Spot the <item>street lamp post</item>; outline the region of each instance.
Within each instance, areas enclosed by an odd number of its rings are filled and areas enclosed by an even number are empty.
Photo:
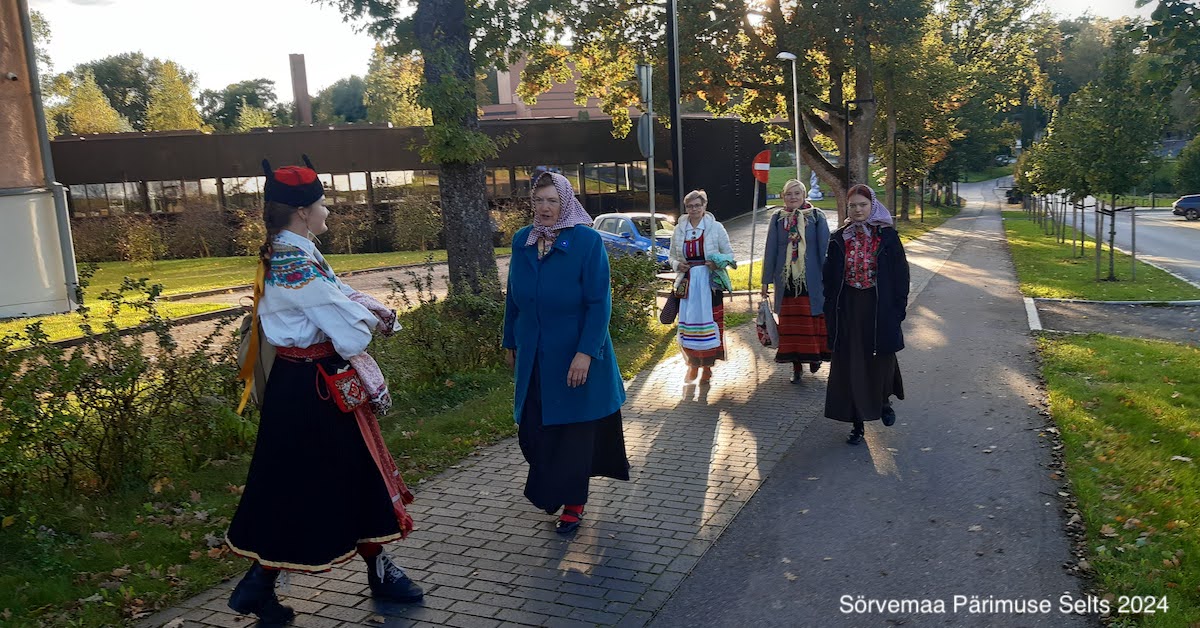
[[[796,180],[802,180],[801,175],[801,159],[799,153],[800,132],[801,128],[800,125],[797,76],[797,69],[796,65],[797,57],[795,54],[784,51],[777,54],[777,60],[789,61],[791,64],[792,76],[793,98],[794,136],[794,143],[796,175]]]

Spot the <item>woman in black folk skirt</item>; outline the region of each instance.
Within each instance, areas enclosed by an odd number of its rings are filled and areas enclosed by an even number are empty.
[[[525,495],[532,504],[550,514],[563,510],[556,523],[556,532],[567,534],[580,526],[589,492],[589,477],[605,476],[628,481],[628,464],[622,432],[620,409],[626,397],[608,328],[611,311],[610,269],[603,241],[590,227],[591,219],[576,198],[568,180],[557,173],[543,173],[533,185],[534,224],[516,232],[507,285],[503,342],[508,364],[515,372],[514,420],[519,424],[519,443],[529,466]]]
[[[280,348],[266,390],[254,454],[239,507],[226,535],[233,552],[255,559],[265,567],[312,572],[324,571],[355,556],[359,543],[385,543],[401,538],[401,531],[386,488],[353,416],[346,416],[330,399],[321,399],[315,384],[319,365],[331,374],[348,363],[331,351],[324,358],[289,357],[289,350]],[[310,355],[320,355],[319,349],[310,351]]]
[[[314,169],[290,166],[273,171],[264,160],[265,188],[263,217],[268,236],[260,250],[260,264],[248,343],[240,378],[253,383],[260,343],[273,344],[278,352],[264,389],[258,435],[243,494],[225,538],[232,552],[255,561],[231,594],[228,605],[239,613],[257,615],[260,627],[289,624],[295,613],[276,598],[275,584],[279,571],[322,572],[358,554],[366,562],[368,587],[374,597],[397,603],[422,600],[423,591],[383,553],[383,543],[404,537],[414,526],[403,506],[412,499],[381,436],[376,414],[386,413],[391,403],[384,376],[366,350],[375,330],[387,336],[397,329],[395,312],[376,300],[341,283],[310,238],[327,230],[323,188]],[[326,379],[335,375],[359,393],[337,397],[339,388]],[[249,386],[239,413],[249,397]]]
[[[873,190],[862,184],[851,187],[847,202],[848,218],[846,225],[832,234],[824,267],[825,311],[832,355],[825,407],[825,417],[854,424],[847,443],[857,444],[863,441],[864,422],[882,419],[884,426],[892,426],[897,418],[889,397],[904,399],[903,383],[896,355],[904,346],[901,324],[905,317],[909,290],[909,269],[904,250],[887,209],[878,201]]]

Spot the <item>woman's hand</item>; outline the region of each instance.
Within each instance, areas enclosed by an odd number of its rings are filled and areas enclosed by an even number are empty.
[[[712,271],[714,271],[718,270],[718,266],[717,266],[716,262],[715,262],[711,260],[707,260],[705,263],[708,268]]]
[[[576,353],[571,363],[568,373],[568,386],[572,388],[580,386],[586,383],[591,360],[591,356],[584,353]]]
[[[766,299],[769,295],[769,285],[765,284],[761,287],[760,295],[761,293],[762,298]]]
[[[516,353],[514,349],[508,348],[510,349],[506,349],[505,356],[505,361],[507,366],[510,370],[514,369]]]

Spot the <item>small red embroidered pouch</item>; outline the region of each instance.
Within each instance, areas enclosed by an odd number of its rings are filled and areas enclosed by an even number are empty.
[[[358,376],[357,371],[349,367],[332,375],[326,372],[322,365],[318,365],[319,378],[318,383],[318,396],[324,400],[332,399],[341,411],[347,413],[353,412],[358,406],[369,401],[369,396]],[[322,393],[320,380],[324,381],[326,391]]]

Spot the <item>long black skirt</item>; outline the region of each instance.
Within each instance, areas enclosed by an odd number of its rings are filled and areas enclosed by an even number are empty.
[[[400,528],[385,484],[364,441],[353,414],[341,412],[331,400],[320,400],[316,390],[317,364],[322,364],[328,373],[347,364],[338,355],[313,361],[295,361],[281,357],[275,361],[266,389],[257,440],[242,499],[225,538],[232,551],[270,567],[309,572],[323,571],[354,556],[358,542],[387,542],[401,537]]]
[[[825,416],[835,420],[849,422],[879,420],[890,396],[904,399],[903,382],[895,353],[871,355],[870,344],[875,332],[876,294],[873,289],[860,290],[846,285],[843,291],[837,334],[838,344],[833,351],[827,388]]]
[[[629,480],[629,465],[625,449],[620,411],[594,421],[557,425],[543,425],[538,366],[535,362],[518,431],[519,446],[529,466],[524,495],[533,505],[551,514],[555,513],[564,505],[579,505],[587,503],[590,477],[606,477],[625,481]]]

